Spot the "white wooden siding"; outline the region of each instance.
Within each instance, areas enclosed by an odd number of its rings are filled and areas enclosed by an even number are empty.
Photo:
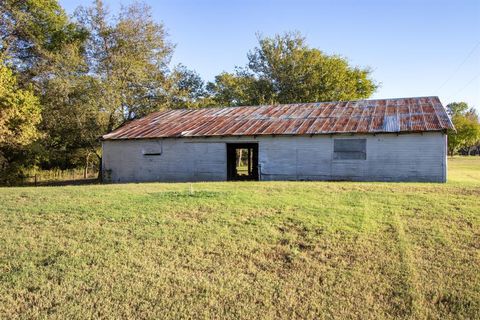
[[[226,181],[226,142],[257,142],[259,146],[259,167],[261,180],[345,180],[368,181],[423,181],[446,182],[446,141],[444,133],[435,133],[411,134],[346,135],[298,136],[282,136],[226,138],[187,138],[151,140],[125,140],[119,141],[109,140],[103,141],[103,160],[104,176],[107,181],[118,182],[143,181]],[[367,139],[367,160],[333,160],[333,139],[342,139],[363,138]],[[157,152],[162,155],[143,155]]]

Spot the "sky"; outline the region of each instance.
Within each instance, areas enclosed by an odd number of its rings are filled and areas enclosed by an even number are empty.
[[[385,98],[427,96],[438,95],[444,105],[456,101],[464,101],[480,111],[480,1],[406,0],[363,1],[359,0],[322,1],[304,0],[223,0],[145,0],[152,9],[154,20],[164,23],[169,35],[169,40],[177,45],[171,63],[181,63],[197,71],[207,82],[223,71],[233,71],[235,66],[244,66],[247,62],[247,52],[257,45],[257,33],[268,36],[287,31],[300,31],[307,39],[308,44],[328,54],[338,54],[347,58],[351,65],[372,68],[372,78],[381,86],[371,98]],[[79,5],[88,6],[92,1],[70,0],[59,0],[70,15]],[[129,0],[118,1],[104,0],[112,13],[118,12],[120,6],[130,4]]]

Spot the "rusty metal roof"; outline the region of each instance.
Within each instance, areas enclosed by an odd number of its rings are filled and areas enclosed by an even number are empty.
[[[123,139],[140,139],[174,137],[240,136],[267,135],[304,135],[342,133],[370,133],[440,131],[454,127],[438,97],[418,97],[410,98],[347,101],[276,105],[167,110],[153,113],[143,118],[131,121],[102,137],[106,140]]]

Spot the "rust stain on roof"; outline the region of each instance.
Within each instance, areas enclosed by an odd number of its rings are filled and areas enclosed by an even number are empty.
[[[438,97],[421,97],[415,98],[384,99],[294,104],[216,108],[190,109],[167,110],[153,113],[143,118],[129,122],[110,133],[103,136],[104,140],[137,139],[176,137],[244,136],[265,135],[292,135],[344,133],[420,132],[431,131],[440,131],[454,128],[452,123]]]

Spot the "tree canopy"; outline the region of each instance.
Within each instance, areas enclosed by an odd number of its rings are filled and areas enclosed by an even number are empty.
[[[154,111],[169,108],[197,108],[209,106],[253,105],[271,103],[287,103],[366,98],[377,88],[369,69],[351,66],[345,57],[326,54],[320,50],[309,46],[301,34],[294,32],[268,37],[258,37],[258,45],[247,53],[248,65],[236,67],[233,72],[222,72],[207,84],[198,73],[182,64],[170,65],[175,46],[171,41],[164,25],[154,20],[150,8],[142,2],[134,2],[121,8],[116,14],[112,14],[101,0],[94,0],[92,5],[78,8],[73,16],[68,16],[57,0],[5,0],[0,3],[0,50],[1,64],[0,113],[0,147],[3,153],[3,168],[9,167],[15,176],[21,175],[21,169],[36,166],[43,168],[69,168],[88,165],[94,158],[90,154],[96,154],[96,163],[100,163],[99,137],[126,122]]]
[[[167,41],[165,28],[162,24],[154,22],[147,6],[137,2],[122,8],[117,16],[110,15],[101,0],[97,0],[94,6],[78,10],[77,18],[83,29],[88,32],[85,57],[88,67],[89,74],[96,80],[99,87],[99,103],[101,110],[107,114],[106,131],[110,131],[123,122],[167,106],[167,77],[168,67],[174,46]]]
[[[468,148],[472,147],[480,142],[480,128],[479,117],[475,109],[469,107],[467,103],[463,102],[447,104],[447,109],[451,117],[453,123],[457,131],[451,130],[448,133],[448,146],[450,154],[452,155],[462,148]]]
[[[268,103],[289,103],[344,100],[367,98],[376,90],[377,86],[371,78],[371,69],[350,66],[346,59],[337,55],[327,55],[318,49],[309,47],[304,37],[299,32],[289,32],[272,37],[258,37],[258,46],[249,52],[247,56],[249,61],[247,66],[238,69],[233,73],[223,73],[216,77],[214,82],[209,84],[208,88],[216,102],[222,105],[254,105]]]
[[[38,68],[45,64],[48,60],[46,56],[49,52],[60,51],[65,43],[75,41],[85,36],[69,18],[57,0],[26,0],[22,1],[12,0],[3,0],[0,6],[0,49],[5,58],[9,61],[16,71],[21,73],[22,81],[27,81],[36,76],[37,76]]]
[[[40,120],[40,107],[38,99],[31,90],[23,89],[19,88],[15,77],[10,69],[0,62],[0,146],[26,145],[32,142],[38,135],[36,126]]]
[[[17,80],[12,71],[5,65],[3,61],[0,61],[0,181],[5,180],[5,175],[11,171],[15,150],[22,149],[39,137],[37,126],[41,119],[39,102],[31,90],[19,88]]]

